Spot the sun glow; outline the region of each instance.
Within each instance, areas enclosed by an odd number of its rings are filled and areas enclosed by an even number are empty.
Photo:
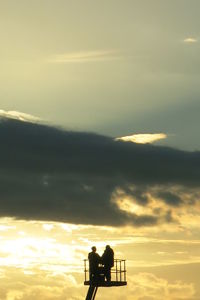
[[[82,265],[83,259],[87,258],[88,253],[94,242],[91,238],[95,229],[101,232],[113,233],[106,227],[102,227],[87,225],[82,225],[68,224],[56,222],[20,221],[8,218],[5,218],[0,220],[0,237],[1,241],[0,250],[0,266],[9,267],[16,267],[28,272],[36,268],[53,272],[69,273],[78,272],[82,272]],[[97,248],[103,251],[106,242],[110,245],[110,241],[104,241],[100,239],[95,241]]]
[[[71,234],[69,239],[65,231],[60,229],[62,224],[50,224],[42,222],[30,222],[16,221],[9,219],[9,222],[13,225],[6,226],[2,224],[0,226],[4,229],[1,233],[0,260],[0,265],[2,266],[19,267],[25,269],[33,268],[35,266],[40,266],[40,268],[59,270],[61,266],[66,270],[77,266],[77,258],[74,249]]]
[[[56,299],[66,299],[66,295],[72,295],[70,299],[81,299],[85,295],[86,291],[83,285],[83,259],[87,258],[88,252],[91,251],[91,246],[96,245],[98,253],[102,254],[106,244],[110,244],[115,251],[115,257],[127,259],[128,274],[128,279],[130,290],[126,293],[129,295],[127,299],[131,299],[132,291],[133,287],[137,284],[143,287],[147,282],[137,282],[138,276],[134,277],[132,271],[136,268],[159,267],[184,264],[186,262],[196,263],[200,262],[200,258],[198,252],[200,240],[191,241],[189,245],[186,240],[163,240],[161,235],[159,238],[161,227],[156,231],[150,230],[151,236],[147,236],[149,231],[129,227],[121,228],[115,228],[103,226],[81,225],[67,224],[55,222],[23,221],[5,218],[0,220],[0,226],[2,229],[0,232],[0,269],[1,285],[7,287],[8,291],[6,300],[23,299],[37,299],[41,300],[46,299],[52,299],[56,295]],[[118,206],[123,210],[130,213],[140,215],[144,213],[152,212],[151,206],[142,207],[128,197],[123,197],[119,190]],[[161,280],[157,277],[149,277],[149,285],[151,286],[155,280]],[[112,294],[108,299],[118,299],[117,296]],[[143,275],[145,278],[154,274]],[[193,254],[191,257],[188,247]],[[173,248],[173,252],[169,253],[171,248]],[[183,281],[180,286],[185,286]],[[156,234],[152,237],[152,232]],[[173,284],[173,288],[177,287]],[[153,199],[151,202],[154,205]]]

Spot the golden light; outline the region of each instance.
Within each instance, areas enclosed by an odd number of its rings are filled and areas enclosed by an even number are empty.
[[[119,140],[127,142],[131,142],[143,144],[156,142],[156,141],[167,138],[167,135],[163,133],[156,133],[152,134],[135,134],[128,136],[121,137],[114,139],[118,141]]]
[[[103,253],[106,244],[110,244],[114,250],[116,258],[127,258],[128,278],[129,285],[146,287],[148,291],[151,288],[154,278],[150,278],[148,287],[147,281],[135,278],[133,284],[131,279],[134,275],[131,270],[138,268],[146,268],[159,267],[192,263],[198,263],[200,260],[198,253],[200,240],[190,241],[171,239],[163,239],[160,232],[162,229],[161,225],[155,232],[150,228],[151,237],[147,230],[128,227],[122,228],[115,228],[103,226],[83,225],[66,224],[59,222],[23,221],[13,219],[3,218],[0,221],[0,274],[2,282],[2,286],[7,286],[7,300],[22,299],[39,299],[39,300],[56,298],[61,299],[69,298],[70,299],[81,299],[85,293],[85,289],[83,286],[83,261],[91,250],[91,246],[96,245],[99,255]],[[121,209],[134,214],[141,215],[145,213],[152,213],[151,204],[154,208],[154,200],[150,199],[151,205],[145,207],[141,206],[128,197],[123,196],[123,192],[118,190],[118,204]],[[132,287],[127,293],[127,299],[132,299]],[[119,299],[113,293],[107,299]],[[156,233],[153,238],[152,232]]]
[[[143,209],[144,208],[138,205],[128,198],[125,198],[121,199],[121,198],[116,200],[116,203],[120,210],[130,213],[141,214],[142,212],[144,213]]]
[[[185,38],[184,41],[186,43],[195,43],[199,41],[195,38],[193,37],[187,37],[189,38]]]
[[[0,109],[0,117],[4,117],[8,118],[15,119],[22,121],[29,122],[33,122],[33,123],[41,121],[41,119],[35,116],[25,113],[17,111],[7,111]]]

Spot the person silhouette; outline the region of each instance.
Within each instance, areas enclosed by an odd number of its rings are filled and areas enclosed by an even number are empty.
[[[94,246],[91,248],[92,250],[93,251],[88,254],[89,266],[90,281],[93,282],[98,280],[99,268],[99,263],[101,262],[101,258],[97,252],[96,254],[96,250],[97,250],[95,246]]]
[[[110,282],[111,280],[111,269],[114,265],[114,252],[112,248],[108,245],[107,244],[104,252],[101,258],[102,263],[104,266],[104,272],[107,282]]]

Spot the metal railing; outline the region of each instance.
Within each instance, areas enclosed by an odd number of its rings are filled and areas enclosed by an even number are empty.
[[[126,260],[122,259],[115,259],[114,261],[114,265],[111,269],[111,281],[114,282],[126,282]],[[90,276],[89,275],[89,263],[88,259],[84,259],[84,276],[85,282],[89,281]],[[103,268],[103,265],[100,264],[99,267],[102,268]]]

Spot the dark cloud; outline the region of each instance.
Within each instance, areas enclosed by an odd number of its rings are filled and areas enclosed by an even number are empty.
[[[163,199],[164,202],[170,206],[175,206],[175,207],[179,206],[184,203],[183,202],[181,198],[177,195],[170,192],[163,191],[163,192],[162,191],[158,192],[157,196]]]
[[[186,152],[174,149],[149,145],[142,145],[113,140],[112,138],[91,133],[79,132],[72,132],[44,125],[24,122],[8,119],[1,119],[0,126],[0,137],[1,141],[0,154],[0,215],[26,219],[52,220],[86,224],[119,225],[130,223],[136,226],[149,225],[156,225],[159,221],[159,216],[129,214],[120,210],[110,199],[117,187],[129,195],[133,195],[137,200],[138,204],[144,206],[148,204],[148,199],[142,191],[148,190],[148,187],[163,185],[179,185],[190,188],[198,187],[200,182],[200,152]],[[159,194],[169,206],[177,206],[181,200],[169,193]],[[133,190],[129,187],[134,186],[138,187]]]

